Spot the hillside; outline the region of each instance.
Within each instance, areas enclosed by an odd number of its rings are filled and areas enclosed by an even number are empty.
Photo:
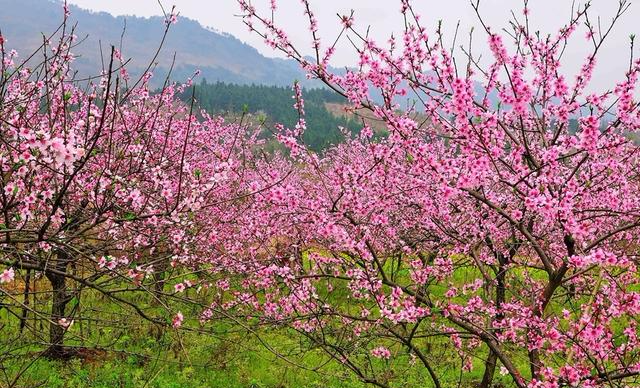
[[[178,23],[173,25],[162,50],[155,73],[156,83],[163,79],[176,53],[173,79],[182,80],[191,75],[198,68],[203,77],[211,81],[221,81],[242,84],[291,85],[295,79],[306,80],[296,63],[290,60],[264,57],[254,48],[227,34],[219,33],[188,18],[180,18]],[[99,46],[107,54],[110,43],[120,47],[121,36],[124,58],[131,58],[130,72],[134,73],[143,70],[158,48],[164,27],[163,19],[159,17],[145,18],[130,16],[115,16],[102,12],[97,13],[71,6],[71,25],[76,25],[76,34],[83,42],[72,51],[79,56],[74,67],[83,75],[93,75],[103,68]],[[8,49],[16,49],[24,56],[38,47],[42,41],[42,34],[49,34],[57,29],[62,19],[63,11],[61,2],[50,0],[0,0],[0,28]]]
[[[263,116],[269,128],[275,123],[281,123],[291,128],[295,126],[298,119],[297,111],[292,107],[293,103],[291,88],[260,85],[238,85],[219,82],[211,83],[204,79],[196,88],[195,94],[198,105],[210,113],[225,115],[229,113],[242,112]],[[343,141],[344,137],[338,128],[343,127],[355,133],[362,127],[354,115],[338,114],[328,107],[345,106],[345,99],[329,89],[303,89],[307,127],[304,136],[305,142],[313,149],[317,151],[324,149],[329,145]],[[191,96],[191,90],[187,90],[181,97],[187,101]]]

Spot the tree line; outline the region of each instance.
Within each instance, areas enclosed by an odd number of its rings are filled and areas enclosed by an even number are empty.
[[[258,120],[264,120],[267,129],[278,123],[282,124],[286,127],[294,127],[299,119],[298,114],[292,107],[294,103],[292,89],[284,87],[252,84],[244,85],[221,82],[210,83],[204,78],[195,88],[195,96],[198,106],[211,114],[233,114],[250,113],[258,116]],[[327,89],[321,88],[303,89],[305,104],[307,130],[304,135],[304,141],[313,151],[321,151],[331,145],[343,142],[346,138],[341,128],[356,134],[363,125],[355,118],[349,118],[336,115],[327,109],[326,103],[344,104],[348,101],[343,97]],[[183,100],[188,101],[193,95],[193,86],[180,95]]]

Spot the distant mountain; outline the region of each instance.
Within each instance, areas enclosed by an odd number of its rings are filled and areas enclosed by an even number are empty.
[[[169,69],[175,52],[175,63],[172,75],[173,80],[184,80],[197,69],[201,70],[201,79],[241,84],[257,84],[289,86],[297,79],[311,86],[295,61],[265,57],[254,48],[229,35],[205,27],[191,19],[181,17],[176,25],[172,26],[159,57],[154,79],[160,83]],[[74,67],[83,75],[94,75],[102,69],[100,46],[101,42],[104,56],[108,56],[110,44],[120,47],[121,38],[124,58],[131,58],[129,72],[138,73],[145,69],[160,44],[165,21],[160,17],[144,18],[132,16],[115,17],[105,12],[94,12],[71,6],[71,25],[77,23],[76,34],[83,42],[72,51],[79,56]],[[63,12],[62,3],[54,0],[0,0],[0,30],[7,41],[6,47],[18,50],[23,56],[31,52],[42,43],[42,34],[50,34],[61,24]]]

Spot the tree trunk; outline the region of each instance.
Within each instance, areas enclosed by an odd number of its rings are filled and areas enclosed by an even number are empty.
[[[491,387],[495,372],[497,361],[497,354],[492,350],[490,350],[488,357],[485,363],[485,369],[481,383],[479,387],[482,388],[487,388]]]
[[[530,369],[532,378],[537,379],[539,378],[540,370],[540,354],[538,350],[537,349],[533,349],[528,352],[530,364]]]
[[[28,316],[29,304],[30,289],[31,275],[31,269],[27,269],[25,278],[25,282],[23,296],[23,303],[22,314],[20,322],[20,333],[22,334],[25,327]]]
[[[159,299],[162,295],[164,289],[165,281],[165,272],[166,270],[164,265],[163,264],[162,268],[156,269],[155,268],[153,273],[154,281],[154,291],[156,295]]]
[[[159,305],[163,297],[164,288],[166,283],[167,271],[170,266],[169,263],[170,258],[160,260],[154,264],[153,279],[154,277],[153,292],[154,294],[151,303],[154,305]]]
[[[498,253],[496,256],[498,260],[499,264],[496,280],[497,282],[495,299],[496,307],[498,311],[494,320],[501,320],[503,316],[501,309],[502,304],[505,302],[506,292],[506,286],[505,282],[506,278],[506,265],[508,262],[502,253]],[[492,350],[490,350],[488,357],[485,363],[485,369],[482,381],[479,387],[482,388],[490,388],[492,384],[495,372],[497,361],[497,354]],[[497,335],[500,331],[496,330]]]
[[[61,319],[66,317],[65,313],[66,307],[71,298],[67,292],[66,275],[69,261],[67,254],[63,252],[59,252],[57,256],[57,261],[53,266],[55,272],[46,270],[45,274],[51,285],[52,289],[52,302],[49,327],[49,347],[45,353],[47,357],[54,358],[64,358],[66,354],[64,346],[64,336],[66,329],[60,322]]]

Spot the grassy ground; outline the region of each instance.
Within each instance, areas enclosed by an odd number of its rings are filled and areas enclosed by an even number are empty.
[[[304,371],[290,365],[267,350],[255,337],[229,333],[224,340],[196,333],[167,332],[157,341],[151,333],[146,337],[119,335],[114,350],[109,351],[90,349],[80,351],[78,357],[65,361],[56,361],[38,357],[20,378],[16,387],[84,388],[143,387],[170,388],[190,388],[307,387],[361,387],[362,385],[351,376],[330,365],[318,372]],[[2,364],[4,374],[7,378],[0,386],[8,385],[7,381],[13,380],[20,370],[36,358],[36,352],[5,360]],[[273,343],[278,341],[277,335],[264,336]],[[312,363],[313,354],[306,354],[306,358]]]
[[[125,388],[153,387],[160,388],[203,388],[291,387],[361,387],[359,383],[346,376],[342,379],[300,372],[289,368],[259,351],[250,351],[241,353],[225,354],[225,358],[234,358],[221,363],[212,363],[206,359],[206,354],[199,355],[189,362],[171,355],[159,356],[153,359],[125,354],[90,360],[75,359],[65,362],[40,359],[21,378],[18,387],[34,387],[39,386],[55,388],[77,387],[106,388],[120,387]],[[13,371],[9,368],[9,375]]]
[[[45,316],[37,317],[30,313],[27,326],[21,334],[19,327],[19,309],[0,308],[0,388],[12,386],[23,388],[45,387],[52,388],[130,388],[150,387],[161,388],[236,388],[339,387],[354,388],[364,386],[352,376],[330,362],[320,353],[289,354],[290,358],[308,365],[325,365],[316,372],[301,370],[278,357],[264,347],[264,340],[280,349],[294,349],[296,344],[294,337],[280,331],[262,331],[259,338],[230,323],[214,322],[203,328],[207,333],[158,327],[121,307],[109,304],[106,299],[85,291],[80,307],[83,311],[77,316],[92,317],[86,320],[77,319],[66,335],[65,344],[78,350],[77,356],[68,360],[50,360],[38,355],[45,347],[48,324]],[[199,311],[194,307],[182,306],[186,317],[197,317]],[[40,311],[47,311],[48,305],[47,295],[43,294],[38,300]],[[197,321],[186,320],[183,327],[200,329]],[[142,303],[148,313],[153,313],[153,303]]]
[[[77,320],[66,335],[65,344],[80,349],[78,356],[66,361],[56,361],[38,357],[38,352],[44,349],[48,323],[44,318],[30,314],[27,327],[23,332],[19,333],[19,309],[0,308],[0,387],[10,386],[16,380],[14,387],[89,388],[115,387],[196,388],[359,388],[366,386],[319,350],[296,351],[309,348],[300,344],[300,337],[283,329],[260,329],[258,337],[230,322],[214,321],[201,328],[196,320],[188,317],[197,317],[202,309],[192,305],[173,305],[182,310],[187,319],[182,328],[204,329],[206,333],[195,331],[160,328],[121,306],[111,304],[105,297],[87,290],[76,307],[80,310],[76,317],[91,317]],[[388,374],[393,387],[420,387],[432,385],[425,368],[411,366],[411,359],[406,352],[394,353],[391,361],[374,360],[373,368],[384,374]],[[462,364],[446,338],[427,340],[430,358],[438,360],[438,374],[444,386],[458,386]],[[164,310],[147,299],[150,295],[140,294],[126,297],[152,316],[162,316]],[[470,372],[465,372],[463,386],[470,386],[482,379],[482,359],[473,359],[475,368]],[[265,342],[291,360],[299,364],[319,369],[313,371],[305,370],[286,362],[265,347]],[[32,302],[32,306],[44,312],[49,308],[48,294],[44,293]],[[455,277],[463,285],[476,275],[467,270]],[[346,300],[346,290],[338,286],[333,292],[333,297]],[[510,387],[509,378],[497,376],[496,381]],[[207,303],[207,296],[198,293],[202,303]],[[436,287],[433,292],[440,293],[446,290]]]

